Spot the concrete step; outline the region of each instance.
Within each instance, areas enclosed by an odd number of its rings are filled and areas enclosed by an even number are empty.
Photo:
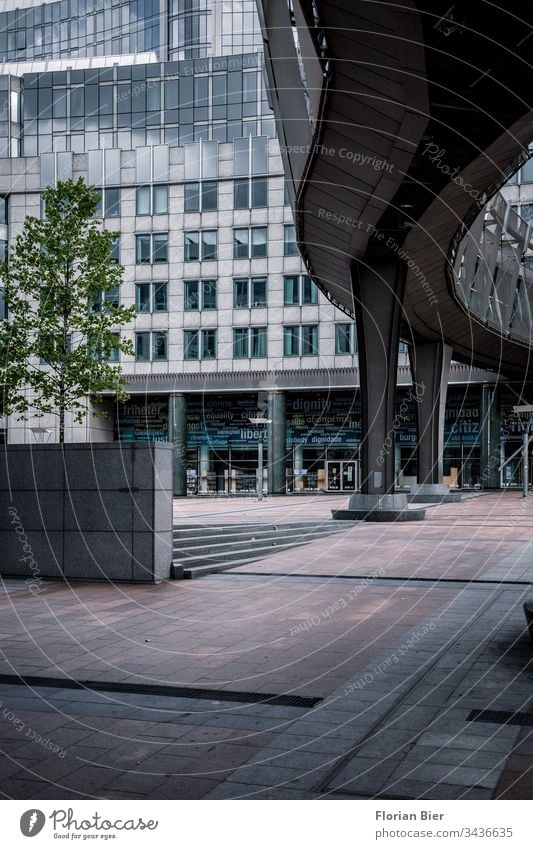
[[[295,530],[305,531],[310,528],[314,529],[319,528],[327,530],[336,528],[341,529],[346,527],[345,522],[328,519],[319,522],[313,521],[258,523],[242,523],[201,526],[203,525],[174,525],[173,534],[174,540],[199,539],[206,537],[235,537],[249,533],[256,535],[260,533]]]
[[[194,525],[178,525],[174,527],[172,578],[190,579],[223,571],[263,559],[275,553],[292,549],[326,537],[346,532],[355,523],[327,519],[322,521],[265,522],[248,524]]]
[[[279,548],[287,545],[298,544],[305,544],[310,541],[332,535],[341,532],[340,528],[333,531],[309,530],[304,533],[295,530],[291,533],[284,533],[280,532],[272,534],[245,535],[229,540],[216,541],[211,538],[200,541],[189,541],[187,545],[180,541],[175,542],[173,547],[174,559],[187,558],[198,556],[203,557],[208,555],[228,552],[233,553],[258,548]]]
[[[273,539],[282,538],[293,539],[299,537],[305,537],[310,534],[318,534],[327,535],[347,529],[340,524],[333,527],[311,526],[304,529],[298,528],[286,528],[282,525],[275,528],[257,529],[243,529],[233,533],[217,534],[205,536],[189,536],[185,537],[173,536],[174,547],[187,548],[192,546],[197,547],[216,545],[222,545],[227,546],[240,543],[248,540]]]
[[[266,557],[281,551],[289,551],[294,548],[300,547],[302,543],[298,542],[273,548],[269,547],[244,550],[237,553],[227,553],[223,555],[215,555],[187,560],[174,560],[174,569],[179,563],[179,568],[183,570],[183,579],[192,579],[207,575],[221,572],[257,561],[261,561]]]

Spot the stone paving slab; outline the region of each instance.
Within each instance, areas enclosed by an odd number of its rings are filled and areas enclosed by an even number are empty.
[[[148,692],[120,693],[3,684],[0,678],[0,792],[7,798],[443,798],[533,798],[533,741],[532,728],[468,720],[472,709],[530,712],[532,655],[521,607],[529,588],[529,540],[533,535],[533,508],[509,492],[431,508],[424,523],[354,527],[285,556],[278,554],[253,565],[253,574],[240,570],[191,582],[129,587],[47,584],[35,595],[22,588],[0,595],[0,672],[129,683],[142,689],[155,683],[218,689],[212,699],[161,697]],[[314,709],[224,702],[224,690],[311,695],[322,699]],[[334,499],[278,499],[259,507],[247,501],[244,513],[254,512],[254,520],[288,509],[319,519],[328,517]],[[205,523],[205,510],[217,511],[222,505],[187,501],[187,510]],[[224,511],[243,521],[243,505],[227,502]],[[523,583],[505,583],[507,574],[518,575]],[[434,584],[445,576],[454,582]]]

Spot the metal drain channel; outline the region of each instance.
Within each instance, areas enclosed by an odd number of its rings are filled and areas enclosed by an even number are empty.
[[[59,677],[31,676],[21,676],[6,674],[0,674],[0,684],[29,686],[34,687],[50,687],[75,690],[89,690],[99,692],[131,693],[142,695],[154,695],[165,697],[211,700],[251,704],[260,704],[301,708],[313,708],[324,700],[320,697],[306,697],[289,694],[274,694],[219,690],[214,689],[159,685],[150,685],[102,681],[78,680]]]
[[[533,727],[533,714],[523,713],[508,711],[486,710],[474,710],[467,716],[467,721],[473,721],[498,724],[503,725],[513,725],[525,727]]]

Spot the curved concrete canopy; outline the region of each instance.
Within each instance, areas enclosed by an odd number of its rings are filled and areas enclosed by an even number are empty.
[[[329,298],[353,315],[352,263],[371,265],[377,259],[398,257],[408,264],[403,318],[407,333],[449,343],[458,358],[489,368],[522,374],[531,367],[529,340],[503,335],[466,311],[450,280],[455,245],[488,199],[528,155],[528,143],[533,136],[533,93],[527,36],[532,32],[533,10],[513,0],[503,9],[481,2],[381,2],[315,0],[313,4],[295,1],[292,21],[285,0],[262,0],[267,66],[282,149],[294,203],[298,240],[310,271]]]

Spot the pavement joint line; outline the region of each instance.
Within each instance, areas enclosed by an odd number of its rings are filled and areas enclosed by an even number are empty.
[[[392,705],[380,716],[376,720],[359,741],[339,759],[334,767],[313,788],[313,792],[322,793],[330,789],[330,782],[353,758],[361,747],[374,736],[378,730],[395,712],[409,694],[413,692],[418,685],[437,665],[440,660],[449,652],[453,645],[457,644],[472,627],[472,623],[467,621],[457,632],[451,646],[446,642],[437,653],[433,655],[432,662],[428,665],[424,664],[412,683],[405,692],[400,692]],[[477,621],[494,605],[499,597],[489,598],[484,601],[477,612]],[[479,655],[489,638],[477,646]],[[413,735],[415,741],[423,732]]]
[[[488,589],[497,586],[530,586],[532,582],[527,580],[469,579],[419,577],[415,578],[401,577],[392,577],[373,575],[332,575],[324,573],[299,573],[255,571],[245,572],[230,572],[226,571],[204,576],[213,578],[240,577],[252,577],[256,578],[269,577],[279,577],[295,579],[306,579],[311,578],[319,580],[351,581],[355,580],[370,582],[393,586],[403,584],[420,585],[424,586],[428,584],[439,585],[444,585],[451,588],[473,585],[481,589]]]

